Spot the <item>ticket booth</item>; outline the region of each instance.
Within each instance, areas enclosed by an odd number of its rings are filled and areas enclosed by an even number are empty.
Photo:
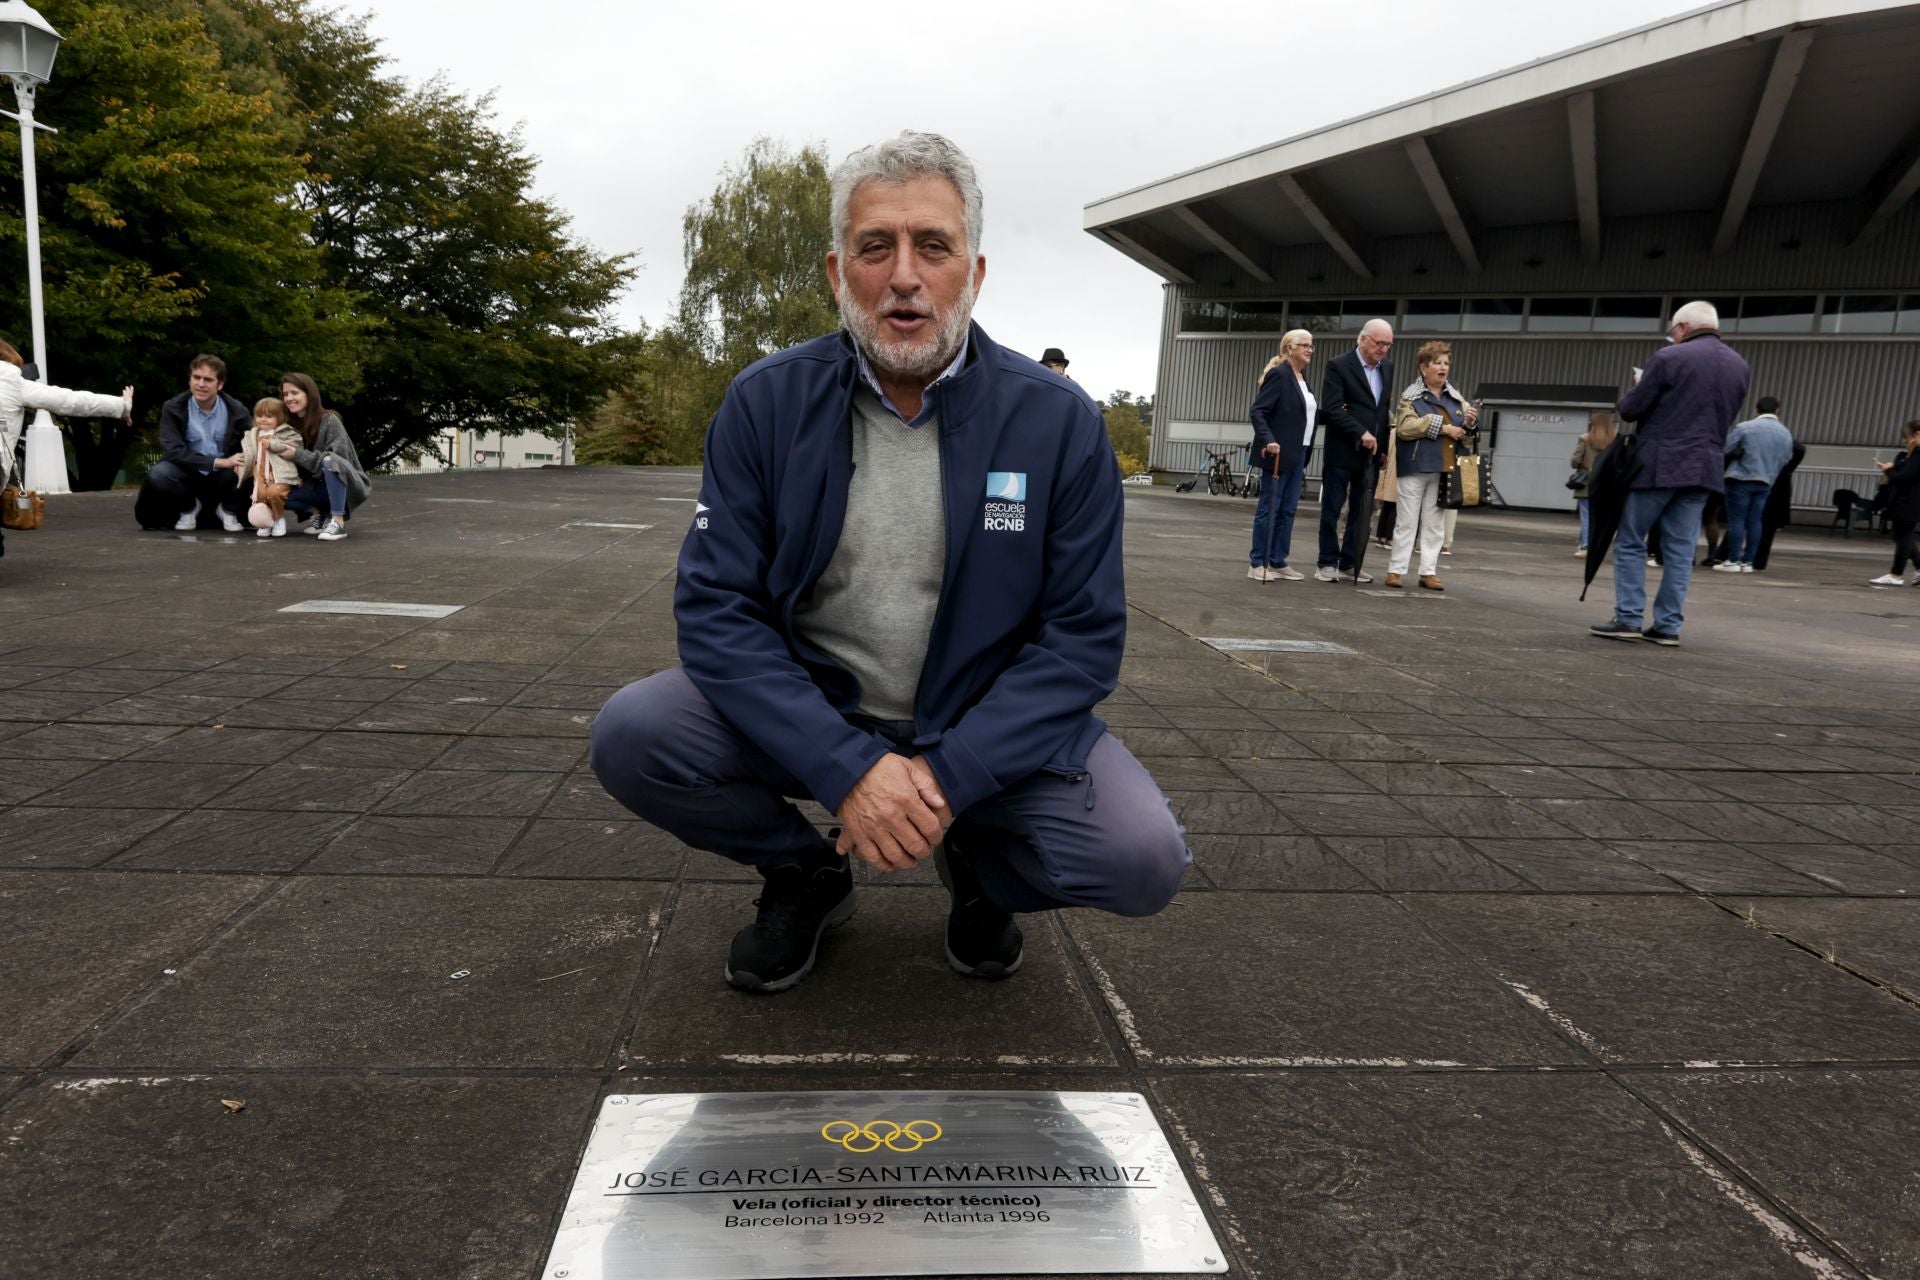
[[[1493,481],[1499,504],[1515,508],[1570,511],[1576,508],[1573,492],[1565,486],[1571,471],[1570,459],[1577,440],[1588,428],[1591,413],[1597,410],[1612,411],[1619,393],[1609,387],[1542,384],[1486,384],[1479,388],[1476,399],[1482,406],[1480,449],[1492,458]]]

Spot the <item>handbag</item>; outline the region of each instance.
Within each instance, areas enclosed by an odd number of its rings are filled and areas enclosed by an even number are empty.
[[[1575,491],[1589,487],[1591,479],[1591,469],[1574,469],[1566,482],[1566,488]]]
[[[1438,506],[1443,509],[1459,509],[1483,505],[1492,483],[1492,469],[1490,457],[1472,452],[1470,446],[1466,449],[1447,449],[1446,465],[1440,474]]]
[[[24,489],[10,483],[0,490],[0,525],[10,529],[31,530],[40,528],[44,521],[45,498],[37,491]]]

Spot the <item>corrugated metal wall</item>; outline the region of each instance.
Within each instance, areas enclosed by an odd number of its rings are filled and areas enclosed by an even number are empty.
[[[1575,228],[1555,226],[1496,231],[1481,238],[1487,270],[1472,276],[1461,270],[1443,237],[1414,237],[1381,243],[1372,249],[1377,279],[1360,281],[1317,247],[1288,252],[1285,264],[1299,273],[1266,286],[1240,274],[1221,258],[1205,259],[1200,284],[1166,287],[1151,463],[1160,470],[1191,471],[1203,464],[1206,444],[1168,440],[1170,423],[1245,423],[1258,373],[1278,344],[1272,336],[1177,336],[1180,306],[1185,297],[1431,297],[1606,293],[1665,293],[1705,296],[1782,290],[1920,293],[1920,207],[1910,208],[1873,241],[1850,249],[1843,243],[1856,209],[1841,204],[1754,210],[1736,251],[1715,259],[1707,255],[1715,220],[1696,216],[1631,219],[1606,224],[1606,253],[1599,265],[1580,262]],[[1893,447],[1900,423],[1920,414],[1920,338],[1744,337],[1729,338],[1754,367],[1753,395],[1778,395],[1790,428],[1806,443]],[[1539,335],[1451,335],[1455,379],[1470,393],[1480,384],[1536,382],[1627,387],[1631,368],[1659,347],[1658,338]],[[1351,346],[1351,335],[1323,335],[1308,377],[1316,387],[1326,360]],[[1836,479],[1815,474],[1796,486],[1796,501],[1824,505]],[[1413,352],[1424,335],[1403,330],[1396,351],[1402,385],[1413,378]]]

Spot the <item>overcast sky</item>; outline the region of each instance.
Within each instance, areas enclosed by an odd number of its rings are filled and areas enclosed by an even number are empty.
[[[1559,0],[1373,0],[1369,5],[1264,3],[1150,4],[1072,0],[944,6],[645,0],[462,0],[349,0],[348,8],[370,11],[370,28],[399,72],[416,80],[442,71],[458,89],[495,92],[502,123],[523,123],[526,146],[539,158],[538,189],[572,216],[577,233],[605,252],[636,252],[644,267],[621,309],[625,320],[664,318],[683,278],[680,218],[757,135],[824,144],[832,160],[905,127],[943,132],[970,153],[983,181],[988,275],[975,316],[997,340],[1036,357],[1049,344],[1067,351],[1073,375],[1093,394],[1153,390],[1161,302],[1159,278],[1081,230],[1085,203],[1213,160],[1697,7],[1669,0],[1574,4]]]

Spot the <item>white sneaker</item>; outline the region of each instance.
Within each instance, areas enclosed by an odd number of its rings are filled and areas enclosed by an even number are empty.
[[[1574,552],[1574,556],[1583,558],[1588,555],[1588,548],[1585,546],[1578,546]]]
[[[1289,567],[1269,568],[1268,577],[1270,581],[1278,580],[1283,581],[1304,581],[1305,575]]]
[[[1880,586],[1907,586],[1905,575],[1895,575],[1888,573],[1870,581],[1869,585]]]
[[[1737,573],[1741,571],[1740,566],[1736,563],[1729,561],[1725,561],[1711,566],[1712,571],[1728,573]]]
[[[319,512],[313,512],[300,524],[303,534],[311,536],[320,534],[324,528],[325,519]]]
[[[1740,566],[1740,572],[1750,574],[1755,572],[1755,568],[1751,563],[1743,562]]]
[[[1351,580],[1358,584],[1369,584],[1373,582],[1374,578],[1363,571],[1357,571],[1351,575]]]
[[[1247,573],[1247,577],[1252,580],[1264,582],[1269,580],[1269,571],[1263,566],[1250,566]]]
[[[255,532],[257,538],[268,538],[274,535],[272,528],[259,528]]]
[[[1316,581],[1325,582],[1337,582],[1340,577],[1339,572],[1333,567],[1322,566],[1317,567],[1313,576]]]
[[[317,535],[320,541],[332,541],[344,539],[348,536],[344,525],[337,520],[329,519]]]
[[[176,522],[175,531],[182,532],[189,532],[195,530],[201,506],[200,502],[196,501],[192,509],[179,517]]]
[[[286,518],[284,514],[276,519],[270,530],[262,531],[262,536],[270,536],[276,538],[285,537],[288,531]]]
[[[218,514],[221,524],[227,533],[239,533],[244,531],[247,527],[230,512],[224,508],[218,508]]]

